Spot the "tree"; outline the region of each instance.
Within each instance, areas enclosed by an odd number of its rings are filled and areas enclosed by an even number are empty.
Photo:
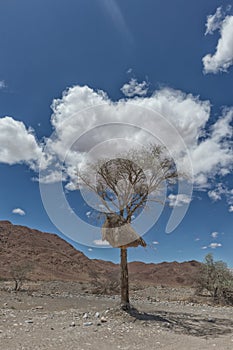
[[[32,263],[22,263],[20,264],[15,264],[11,266],[11,275],[15,283],[14,287],[14,291],[19,292],[22,287],[23,282],[27,279],[28,272],[29,273],[32,269]]]
[[[202,267],[201,272],[197,280],[197,292],[200,293],[205,290],[208,291],[215,302],[222,302],[233,303],[233,275],[229,269],[228,270],[227,264],[222,261],[214,261],[213,254],[207,254],[205,257],[203,266]]]
[[[177,183],[178,175],[174,162],[168,155],[165,149],[159,145],[151,145],[146,148],[132,149],[114,159],[99,159],[95,162],[87,162],[80,167],[78,171],[78,177],[79,189],[84,186],[96,195],[95,200],[99,202],[104,209],[103,215],[105,220],[102,229],[102,238],[108,241],[112,247],[118,247],[121,251],[121,305],[124,310],[130,308],[129,297],[128,272],[127,257],[127,248],[141,246],[145,247],[146,243],[135,231],[131,225],[132,219],[151,201],[162,203],[160,196],[160,192],[163,187],[165,182],[172,184]]]

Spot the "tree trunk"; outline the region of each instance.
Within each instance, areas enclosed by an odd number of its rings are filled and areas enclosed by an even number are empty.
[[[127,249],[125,248],[121,248],[121,305],[122,309],[126,310],[130,308],[129,299],[129,293],[128,274],[127,255]]]

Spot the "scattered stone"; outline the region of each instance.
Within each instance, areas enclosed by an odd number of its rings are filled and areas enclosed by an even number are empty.
[[[33,309],[38,310],[42,310],[43,308],[43,306],[37,306]]]
[[[87,322],[82,325],[86,326],[90,326],[94,324],[91,322]]]
[[[100,313],[98,312],[96,312],[95,317],[98,318],[100,317]]]
[[[75,327],[76,326],[75,322],[71,322],[70,327]]]
[[[86,312],[83,316],[83,319],[87,319],[88,318],[88,314]]]
[[[32,324],[33,322],[33,320],[25,320],[25,323]]]
[[[208,322],[213,323],[215,323],[217,321],[211,318],[210,319],[209,317]]]
[[[102,318],[100,319],[102,323],[106,323],[107,321],[108,320],[104,317],[100,317]]]

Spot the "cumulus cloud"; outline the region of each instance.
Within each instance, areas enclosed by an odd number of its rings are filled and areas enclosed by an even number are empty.
[[[127,97],[140,96],[144,96],[147,94],[148,90],[148,85],[146,81],[144,81],[140,83],[135,79],[132,78],[129,82],[124,84],[121,89],[122,93]]]
[[[172,207],[178,206],[179,207],[185,204],[189,204],[191,202],[191,198],[188,196],[184,194],[179,194],[177,195],[171,194],[168,196],[169,206]]]
[[[16,208],[12,210],[12,211],[13,214],[17,214],[21,216],[24,216],[26,214],[25,211],[19,208]]]
[[[222,244],[220,243],[212,243],[208,246],[212,249],[215,249],[222,246]]]
[[[154,245],[158,245],[160,243],[158,241],[154,241],[152,242]]]
[[[231,172],[232,162],[232,153],[230,147],[231,131],[232,133],[231,123],[233,115],[233,108],[224,111],[207,133],[206,126],[211,119],[211,107],[209,101],[203,101],[191,94],[186,94],[178,90],[164,88],[156,91],[149,97],[144,96],[120,100],[116,102],[111,101],[103,91],[95,91],[87,86],[74,86],[64,92],[62,98],[54,100],[52,106],[53,112],[51,120],[54,131],[53,137],[47,140],[46,153],[52,155],[65,162],[67,174],[72,182],[68,185],[68,189],[76,188],[72,183],[76,177],[77,165],[83,162],[87,152],[93,148],[97,151],[96,145],[103,145],[99,148],[107,157],[107,152],[114,149],[118,153],[124,149],[120,147],[129,147],[129,143],[133,145],[138,144],[144,144],[154,142],[162,142],[176,158],[180,170],[188,170],[189,159],[191,161],[196,185],[202,188],[208,186],[208,180],[222,174]],[[175,133],[179,135],[183,142],[178,143]],[[129,140],[125,146],[119,139]],[[151,135],[143,130],[144,128],[155,135]],[[187,146],[188,156],[184,153]],[[129,126],[137,124],[139,128]]]
[[[98,239],[100,240],[94,240],[93,243],[98,246],[107,246],[111,245],[107,242],[109,241]]]
[[[21,122],[17,121],[10,117],[0,118],[0,162],[12,165],[13,164],[25,162],[29,164],[33,168],[39,164],[42,154],[42,150],[37,142],[32,130],[33,129],[26,129],[25,125]]]
[[[218,232],[212,232],[211,235],[212,238],[217,238],[218,234]]]
[[[217,44],[215,54],[208,54],[204,56],[202,60],[204,68],[204,73],[211,73],[226,72],[233,63],[233,15],[225,15],[225,14],[221,7],[219,7],[214,15],[207,16],[206,30],[206,34],[213,34],[214,31],[218,29],[220,33],[220,37]],[[230,7],[227,8],[230,10]]]
[[[229,212],[233,212],[233,205],[230,205],[229,210]]]
[[[201,249],[203,250],[205,250],[209,247],[205,246],[202,246]]]
[[[42,148],[42,144],[38,143],[32,130],[26,128],[24,124],[9,117],[0,118],[0,162],[11,164],[25,162],[36,170],[40,159],[42,159],[42,169],[46,169],[45,173],[41,172],[40,182],[53,183],[61,180],[66,182],[66,189],[71,190],[76,189],[77,166],[86,160],[87,152],[91,157],[102,153],[106,158],[111,151],[116,154],[136,145],[145,145],[151,143],[160,143],[166,146],[171,155],[175,157],[178,170],[186,172],[191,161],[195,185],[202,189],[208,188],[210,198],[217,199],[222,195],[220,190],[209,187],[211,182],[217,175],[222,176],[231,172],[233,163],[231,147],[233,108],[224,109],[216,121],[211,123],[211,106],[210,101],[203,101],[198,97],[176,90],[168,88],[163,88],[156,91],[149,97],[145,96],[138,96],[117,101],[112,101],[104,91],[95,91],[87,86],[75,86],[66,90],[60,98],[53,101],[51,122],[54,132],[52,136],[46,140],[46,147]],[[187,204],[188,199],[181,194],[177,197],[170,195],[170,206]]]

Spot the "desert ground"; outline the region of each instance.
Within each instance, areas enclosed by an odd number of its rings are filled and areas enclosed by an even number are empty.
[[[233,307],[225,306],[213,306],[208,299],[196,300],[192,289],[187,287],[180,288],[162,287],[147,287],[143,289],[131,290],[131,302],[135,309],[128,313],[120,310],[119,305],[119,295],[103,295],[93,294],[90,286],[75,282],[44,282],[26,283],[20,292],[13,292],[13,282],[0,282],[0,349],[5,350],[39,350],[43,349],[76,350],[100,349],[105,350],[121,349],[127,350],[140,349],[189,350],[206,349],[233,350]]]

